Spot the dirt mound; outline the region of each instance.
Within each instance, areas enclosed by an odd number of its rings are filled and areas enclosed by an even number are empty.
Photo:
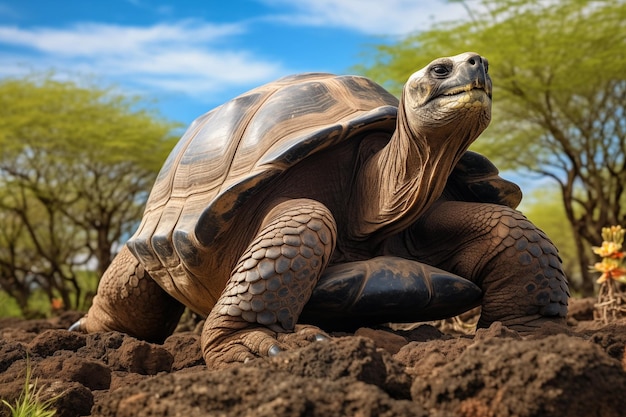
[[[497,323],[470,336],[444,332],[426,323],[409,330],[360,328],[355,334],[336,334],[332,339],[282,353],[275,358],[259,359],[224,370],[210,370],[204,365],[198,343],[199,337],[194,331],[176,332],[162,345],[149,344],[120,333],[85,335],[64,330],[80,316],[74,312],[49,320],[0,319],[0,397],[12,403],[21,393],[28,361],[44,399],[54,397],[58,416],[207,416],[434,416],[492,417],[509,416],[620,416],[623,412],[623,394],[626,390],[626,322],[602,326],[592,320],[590,300],[574,300],[568,326],[547,328],[532,336],[523,337]],[[9,415],[7,407],[0,407],[0,416]]]

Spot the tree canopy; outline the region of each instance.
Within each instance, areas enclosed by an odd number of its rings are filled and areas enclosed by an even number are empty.
[[[626,220],[626,118],[626,3],[622,0],[591,1],[587,0],[477,0],[462,1],[468,12],[468,19],[441,25],[431,30],[416,33],[395,43],[375,46],[369,53],[370,62],[359,69],[396,92],[410,74],[436,57],[453,55],[466,51],[476,51],[487,58],[494,85],[494,107],[492,125],[472,148],[490,157],[500,168],[526,171],[549,178],[559,187],[565,214],[572,229],[583,279],[583,293],[593,292],[593,279],[588,272],[590,244],[600,244],[602,227],[614,224],[624,224]]]
[[[50,75],[0,81],[0,287],[15,297],[23,310],[29,293],[35,287],[45,290],[51,298],[60,297],[67,308],[77,308],[85,295],[78,278],[79,271],[94,269],[101,274],[110,263],[116,244],[133,230],[140,218],[147,195],[162,163],[177,140],[172,134],[175,125],[138,106],[138,99],[125,96],[112,89],[55,80]]]

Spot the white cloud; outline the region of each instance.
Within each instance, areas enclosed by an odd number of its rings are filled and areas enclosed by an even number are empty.
[[[184,21],[173,25],[159,24],[148,27],[138,27],[91,23],[78,24],[68,28],[37,28],[28,30],[7,26],[0,27],[0,42],[20,46],[26,46],[43,52],[71,56],[96,56],[100,54],[126,54],[149,48],[167,47],[179,44],[194,44],[198,45],[218,40],[223,37],[235,35],[241,33],[244,29],[237,25],[214,25],[190,21]]]
[[[403,35],[413,32],[427,29],[434,23],[461,19],[467,17],[465,9],[459,3],[449,3],[444,0],[302,0],[295,1],[288,0],[261,0],[264,4],[285,9],[284,13],[273,17],[284,22],[295,25],[332,26],[346,28],[373,35]]]
[[[282,74],[284,70],[276,63],[265,60],[245,51],[234,51],[218,47],[219,43],[242,34],[247,29],[241,24],[213,24],[191,20],[169,24],[163,23],[144,27],[89,23],[84,23],[64,28],[37,28],[25,29],[13,26],[0,26],[0,43],[24,50],[20,55],[5,55],[0,58],[0,76],[13,75],[24,67],[19,64],[26,62],[29,69],[42,70],[53,68],[91,73],[101,76],[111,76],[139,86],[157,86],[167,91],[199,96],[233,86],[262,82]]]
[[[291,72],[279,62],[264,58],[256,53],[236,45],[246,39],[254,39],[254,33],[248,33],[251,27],[258,29],[258,25],[249,26],[245,22],[225,23],[211,23],[195,19],[188,19],[142,26],[127,26],[114,24],[85,22],[63,27],[27,27],[0,25],[0,45],[4,46],[0,59],[0,76],[15,76],[31,70],[44,71],[52,68],[58,71],[95,75],[103,79],[121,84],[138,92],[155,90],[168,94],[183,94],[197,98],[216,97],[221,93],[249,88]],[[282,24],[343,28],[366,34],[398,35],[429,27],[432,22],[461,18],[465,14],[462,6],[438,0],[257,0],[267,5],[266,16],[251,17],[247,22],[269,25],[278,21]],[[155,8],[141,0],[127,0],[138,8]],[[172,10],[165,9],[152,10],[162,16]],[[2,7],[0,2],[0,13],[8,14],[12,11]]]

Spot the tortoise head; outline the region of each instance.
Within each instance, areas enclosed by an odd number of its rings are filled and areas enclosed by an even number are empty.
[[[487,71],[487,60],[474,53],[465,53],[456,56],[437,59],[410,77],[404,87],[398,109],[397,128],[390,141],[366,166],[359,187],[361,198],[356,200],[360,204],[359,213],[361,220],[353,233],[357,238],[364,238],[377,231],[381,239],[403,229],[413,222],[441,196],[450,173],[470,145],[488,125],[491,118],[491,101],[492,83]]]
[[[489,124],[491,117],[492,82],[488,74],[488,64],[486,59],[475,53],[468,52],[455,56],[436,59],[427,66],[411,75],[404,87],[400,106],[402,107],[399,117],[404,119],[404,129],[408,129],[412,136],[418,135],[427,138],[430,146],[436,145],[430,141],[453,141],[459,143],[448,143],[444,145],[466,149]]]

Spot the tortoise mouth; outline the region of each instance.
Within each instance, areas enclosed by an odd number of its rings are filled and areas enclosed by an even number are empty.
[[[470,93],[474,90],[479,90],[475,92],[471,95],[476,95],[475,93],[479,93],[481,92],[487,95],[491,100],[491,92],[486,90],[483,86],[478,86],[472,83],[462,86],[455,87],[441,93],[439,97],[443,96],[448,97],[457,95],[461,95],[465,93]]]
[[[431,99],[431,103],[442,110],[451,111],[463,110],[465,115],[467,109],[477,113],[483,111],[491,106],[491,96],[490,92],[481,86],[469,84],[468,85],[455,87],[446,90]]]

